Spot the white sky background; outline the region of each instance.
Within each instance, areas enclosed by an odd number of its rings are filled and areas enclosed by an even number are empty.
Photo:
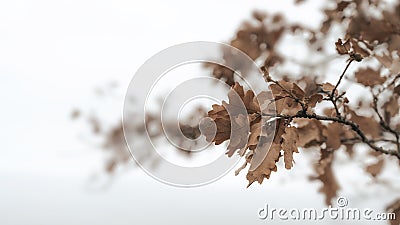
[[[0,224],[8,225],[25,224],[35,225],[56,224],[177,224],[262,224],[267,222],[257,219],[257,210],[266,203],[276,207],[313,207],[324,208],[323,195],[317,194],[319,182],[309,183],[306,175],[310,173],[309,160],[299,154],[295,156],[296,164],[293,170],[287,171],[281,167],[261,186],[256,184],[247,190],[245,176],[234,177],[233,171],[212,185],[191,189],[170,187],[153,180],[138,169],[124,172],[111,181],[107,189],[93,188],[91,179],[103,165],[104,155],[79,135],[84,126],[71,122],[69,116],[74,108],[94,107],[105,102],[95,102],[94,89],[107,85],[111,81],[116,81],[122,91],[115,94],[112,100],[113,109],[108,111],[112,118],[118,118],[122,110],[123,94],[133,74],[144,61],[157,52],[172,45],[195,40],[224,41],[229,39],[243,19],[249,18],[253,9],[284,12],[290,21],[299,21],[315,26],[322,17],[318,10],[323,1],[308,1],[304,4],[294,7],[291,1],[270,1],[260,0],[248,2],[218,1],[92,1],[88,0],[56,1],[0,1],[0,97],[1,101],[0,134],[2,144],[0,162]],[[343,164],[338,169],[343,188],[341,194],[349,199],[350,206],[363,208],[368,207],[380,210],[397,195],[395,190],[376,185],[365,186],[369,179],[362,170],[362,164],[350,163],[343,155],[340,159]],[[395,170],[385,176],[392,177]]]

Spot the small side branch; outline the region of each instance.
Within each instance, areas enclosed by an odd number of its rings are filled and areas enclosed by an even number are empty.
[[[335,93],[337,90],[344,76],[350,65],[354,60],[355,59],[350,59],[342,73],[339,78],[339,79],[334,88],[329,96],[329,99],[332,103],[336,112],[337,117],[340,118],[341,118],[341,115],[338,107],[337,104],[338,99],[344,95],[340,95],[336,97],[335,98]]]
[[[359,137],[361,142],[363,142],[376,151],[386,154],[396,156],[399,160],[400,158],[400,152],[399,152],[395,150],[391,150],[385,149],[376,145],[375,144],[376,141],[369,140],[366,136],[361,130],[357,124],[349,120],[342,118],[335,117],[331,117],[314,114],[310,114],[303,111],[298,111],[300,112],[293,116],[285,115],[264,114],[264,113],[260,116],[264,116],[273,117],[287,119],[299,118],[303,118],[314,119],[322,121],[330,121],[340,123],[349,126]]]

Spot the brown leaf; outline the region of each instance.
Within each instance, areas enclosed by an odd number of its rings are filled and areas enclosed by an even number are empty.
[[[380,124],[374,119],[370,117],[362,116],[358,115],[356,112],[352,111],[348,112],[351,116],[351,120],[357,124],[358,124],[361,131],[365,134],[373,138],[378,138],[380,137],[381,129]]]
[[[352,37],[363,37],[363,39],[371,43],[376,40],[381,43],[388,41],[392,35],[397,31],[393,29],[393,25],[387,21],[390,19],[385,19],[381,20],[373,18],[366,18],[365,13],[360,13],[352,19],[348,27],[347,34]]]
[[[398,95],[400,95],[400,85],[396,86],[394,89],[394,93]]]
[[[352,3],[348,1],[341,1],[337,3],[337,6],[336,11],[341,12],[350,4]]]
[[[390,56],[386,54],[384,52],[382,56],[378,55],[374,55],[377,60],[384,66],[387,68],[390,68],[392,64],[392,60],[391,56]]]
[[[380,159],[375,163],[369,165],[365,168],[367,173],[368,173],[373,177],[375,178],[379,173],[380,175],[380,171],[381,172],[384,165],[384,159],[382,158]]]
[[[233,118],[231,122],[232,130],[230,136],[230,141],[228,147],[228,151],[227,153],[230,158],[233,154],[234,154],[237,149],[241,149],[245,147],[246,147],[250,130],[249,122],[248,121],[248,117],[242,114],[239,114],[239,115]]]
[[[276,112],[277,114],[290,115],[294,115],[302,109],[301,105],[293,99],[288,97],[286,97],[275,101]]]
[[[325,149],[321,149],[321,157],[319,161],[315,166],[315,170],[318,174],[315,176],[311,176],[310,179],[313,180],[320,180],[323,184],[319,191],[325,195],[325,201],[326,205],[331,205],[331,200],[337,196],[337,192],[340,188],[338,183],[337,182],[332,169],[333,153],[332,151],[329,151]]]
[[[376,85],[380,85],[384,83],[386,79],[385,78],[380,76],[380,72],[372,69],[371,68],[367,68],[365,69],[361,69],[355,73],[355,77],[358,83],[360,83],[364,85],[365,86],[372,87]]]
[[[245,93],[243,88],[239,83],[235,83],[232,87],[228,94],[229,100],[229,104],[227,103],[223,103],[223,104],[226,109],[231,115],[235,115],[247,113],[251,114],[252,113],[260,112],[260,108],[257,99],[255,96],[253,91],[249,90]]]
[[[212,140],[210,140],[210,136],[207,136],[207,134],[214,134],[214,130],[210,130],[210,132],[205,133],[206,137],[207,140],[208,138],[208,141],[214,141],[217,146],[225,141],[230,139],[231,131],[231,122],[229,118],[216,118],[214,121],[217,127],[217,129],[215,135]]]
[[[211,109],[208,113],[208,116],[213,119],[220,118],[230,117],[224,106],[215,104],[213,105],[212,106],[212,111]]]
[[[375,57],[379,62],[393,73],[396,74],[400,72],[400,64],[399,60],[393,59],[392,56],[388,55],[384,53],[383,54],[382,56],[378,55],[375,55]]]
[[[278,144],[281,143],[282,137],[282,136],[284,133],[286,127],[285,125],[285,121],[282,119],[278,119],[276,123],[275,129],[276,127],[276,129],[274,137],[273,142]]]
[[[248,143],[247,145],[249,149],[254,150],[259,142],[259,136],[261,135],[262,129],[262,124],[261,119],[258,123],[254,123],[251,127],[250,129],[251,131],[248,139]]]
[[[384,108],[385,112],[386,113],[387,113],[389,117],[393,117],[398,114],[400,110],[399,101],[399,97],[397,96],[392,96],[389,100],[389,101],[385,103],[382,107]]]
[[[342,124],[336,123],[331,123],[327,125],[325,129],[323,129],[323,135],[325,136],[326,140],[326,148],[329,150],[335,150],[341,147],[341,135],[343,131],[344,128]]]
[[[328,93],[329,94],[334,90],[335,86],[333,84],[329,83],[325,83],[321,84],[321,87],[323,91]],[[339,94],[338,93],[337,89],[336,91],[335,89],[335,95]]]
[[[322,140],[323,140],[322,131],[323,127],[320,121],[316,120],[302,119],[297,119],[294,121],[298,124],[297,131],[299,138],[297,142],[297,146],[302,147],[319,146]]]
[[[281,81],[278,82],[279,84],[280,85],[276,84],[275,83],[270,85],[270,88],[274,95],[274,96],[278,96],[285,97],[290,96],[290,94],[300,99],[304,98],[305,97],[305,93],[304,92],[298,85],[294,83],[281,80]]]
[[[248,186],[249,186],[256,181],[261,184],[265,178],[269,179],[272,171],[277,171],[276,162],[279,160],[281,147],[280,144],[273,143],[270,147],[270,143],[266,143],[261,146],[258,146],[254,152],[251,162],[251,166],[248,173],[246,177],[249,182]],[[263,156],[266,155],[263,159],[258,156],[259,155]],[[259,165],[255,168],[252,167],[252,165]]]
[[[283,141],[281,145],[282,148],[284,152],[284,156],[285,168],[290,170],[293,166],[293,154],[294,152],[298,153],[297,144],[298,139],[299,137],[297,133],[297,129],[294,127],[286,127],[285,132],[282,136]]]
[[[354,53],[359,54],[364,58],[369,56],[370,54],[367,50],[359,45],[361,43],[367,44],[364,42],[360,42],[357,40],[353,38],[350,39],[350,40],[352,47],[354,51]]]
[[[185,137],[190,139],[193,140],[197,139],[200,135],[201,134],[198,126],[192,126],[185,124],[179,123],[179,127],[182,133]]]
[[[267,16],[264,12],[258,11],[254,11],[252,14],[253,17],[260,22],[262,22]]]
[[[313,108],[315,107],[317,103],[321,102],[323,98],[323,96],[319,94],[315,94],[309,97],[308,105],[309,107]]]
[[[341,39],[339,38],[337,42],[335,42],[336,49],[339,54],[341,55],[348,54],[348,52],[350,51],[351,45],[350,47],[350,43],[351,42],[347,41],[343,43]]]

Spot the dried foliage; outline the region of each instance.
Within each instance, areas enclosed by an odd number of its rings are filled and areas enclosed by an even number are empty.
[[[335,6],[324,9],[325,18],[319,29],[312,29],[299,24],[289,24],[280,14],[270,15],[256,11],[251,21],[245,22],[236,33],[230,44],[246,53],[257,62],[262,62],[261,68],[265,81],[265,89],[273,92],[255,93],[251,90],[245,90],[238,79],[234,77],[234,72],[244,72],[248,68],[228,52],[224,52],[224,59],[235,71],[219,65],[205,65],[212,68],[212,76],[225,82],[231,86],[228,96],[230,101],[213,105],[208,112],[208,122],[203,123],[205,137],[217,145],[230,141],[227,147],[227,156],[238,154],[245,158],[245,164],[236,171],[236,175],[248,166],[247,174],[248,186],[255,182],[262,183],[265,178],[269,179],[273,171],[277,171],[277,163],[282,156],[286,170],[294,166],[295,153],[303,151],[320,151],[320,158],[314,167],[316,176],[311,176],[311,180],[319,180],[322,184],[320,191],[326,195],[326,205],[336,196],[339,186],[332,167],[336,150],[345,149],[351,157],[357,146],[363,145],[375,152],[372,156],[377,158],[376,163],[368,165],[365,169],[372,177],[378,177],[388,157],[400,160],[400,59],[400,4],[390,7],[381,0],[369,1],[365,0],[345,1],[337,0]],[[313,64],[297,62],[298,67],[307,68],[307,74],[302,68],[295,74],[279,73],[279,68],[292,61],[288,54],[277,49],[279,44],[285,36],[305,36],[308,47],[320,56],[325,56],[326,60]],[[336,49],[336,56],[342,59],[343,69],[334,78],[335,82],[327,82],[327,77],[311,75],[320,67],[329,65],[332,61],[329,53],[331,49]],[[362,98],[350,98],[342,88],[345,81],[363,88]],[[119,137],[120,127],[109,134],[107,138],[111,144],[118,145],[114,140]],[[344,32],[335,37],[336,42],[329,41],[335,26],[341,26]],[[187,127],[186,131],[194,136],[199,135],[198,128]],[[399,209],[398,204],[389,208],[398,214]],[[354,72],[349,72],[350,67],[356,68]],[[369,9],[374,9],[375,14],[369,13]],[[217,127],[211,126],[212,121]],[[299,5],[303,1],[296,1]]]
[[[230,92],[236,92],[241,98],[247,110],[247,119],[244,114],[228,115],[225,109],[230,104],[213,105],[213,109],[208,114],[220,128],[226,129],[231,120],[234,125],[238,119],[250,122],[250,131],[235,129],[235,140],[230,140],[241,145],[228,145],[228,157],[236,153],[246,157],[246,162],[237,172],[250,165],[246,176],[250,185],[255,181],[262,183],[265,178],[270,178],[271,172],[277,170],[277,162],[282,155],[286,170],[293,167],[293,153],[298,153],[300,149],[320,149],[321,157],[315,168],[317,175],[311,178],[322,181],[323,187],[319,190],[325,194],[327,205],[335,197],[339,187],[332,169],[332,163],[335,151],[344,147],[351,155],[355,144],[362,143],[380,154],[376,154],[377,162],[366,167],[366,172],[375,178],[381,172],[386,158],[382,154],[400,159],[400,126],[399,113],[400,97],[399,93],[400,75],[399,58],[400,50],[400,4],[393,10],[380,10],[380,15],[374,17],[365,10],[383,5],[380,1],[369,2],[360,0],[351,2],[338,1],[335,9],[325,9],[326,19],[318,30],[312,30],[297,24],[293,25],[284,22],[282,16],[276,14],[270,18],[265,14],[253,13],[256,24],[246,23],[237,33],[231,44],[250,55],[253,60],[264,59],[263,71],[266,82],[273,94],[274,112],[262,110],[255,102],[262,102],[263,99],[253,100],[257,94],[247,90],[246,95],[239,83],[235,83],[232,74],[226,75],[220,74],[215,78],[224,79],[233,86]],[[296,80],[270,72],[287,60],[280,52],[276,51],[275,44],[279,42],[285,32],[295,32],[308,33],[310,48],[315,46],[316,52],[323,52],[322,46],[333,24],[340,24],[346,28],[345,35],[334,43],[337,53],[348,59],[342,73],[337,75],[337,83],[320,82],[306,74],[296,74]],[[353,75],[352,82],[362,85],[370,94],[372,101],[362,97],[358,104],[351,104],[352,99],[348,99],[345,92],[340,90],[340,85],[343,81],[350,65],[356,63],[361,64]],[[217,145],[229,138],[230,130],[219,130],[213,140]],[[261,133],[275,133],[274,139],[267,140]],[[327,107],[322,102],[328,102],[331,107]]]

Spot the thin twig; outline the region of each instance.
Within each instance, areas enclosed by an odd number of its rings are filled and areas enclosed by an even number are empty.
[[[400,136],[398,132],[390,127],[390,125],[384,120],[382,115],[381,114],[378,109],[378,98],[381,93],[382,93],[382,89],[376,96],[374,93],[372,93],[373,97],[373,102],[372,107],[375,112],[378,116],[380,121],[379,122],[380,126],[387,131],[395,136],[397,142],[396,144],[398,153],[400,153]]]
[[[277,81],[270,79],[272,80],[269,80],[277,85],[293,99],[301,105],[303,111],[307,110],[307,108],[300,98],[299,98],[295,96],[294,96],[292,92],[288,90],[284,87]]]
[[[350,64],[355,60],[351,58],[347,64],[341,75],[340,75],[339,79],[331,93],[329,97],[329,99],[332,103],[334,107],[336,112],[336,115],[339,119],[341,116],[341,115],[337,105],[337,100],[344,95],[341,95],[335,98],[335,93],[343,78],[346,72],[350,65]]]

